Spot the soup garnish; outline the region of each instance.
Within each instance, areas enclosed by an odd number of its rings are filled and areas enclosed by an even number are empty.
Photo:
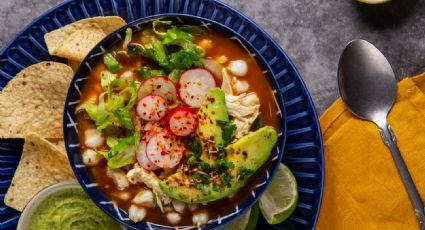
[[[248,181],[268,160],[277,140],[274,97],[269,85],[262,78],[260,83],[255,82],[254,75],[263,75],[254,59],[238,44],[221,35],[190,25],[176,26],[170,21],[155,20],[151,27],[134,34],[128,29],[123,43],[103,55],[103,62],[94,67],[82,96],[82,102],[77,109],[82,144],[82,159],[86,165],[91,166],[94,179],[111,199],[121,207],[128,210],[129,218],[136,223],[145,220],[168,225],[201,225],[218,216],[223,216],[232,208],[230,204],[242,200],[233,196],[245,187],[252,187]],[[221,201],[227,197],[232,201],[227,205]],[[225,50],[221,49],[220,43],[230,48]],[[216,209],[219,202],[226,205]],[[231,57],[239,54],[239,58]]]

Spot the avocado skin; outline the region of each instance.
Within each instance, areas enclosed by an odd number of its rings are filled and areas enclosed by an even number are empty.
[[[235,164],[235,168],[230,171],[231,178],[230,187],[223,188],[219,191],[214,191],[211,184],[210,186],[210,192],[207,193],[185,184],[186,185],[179,185],[178,181],[183,179],[182,172],[179,171],[169,177],[165,180],[160,182],[160,187],[166,195],[174,199],[182,201],[186,203],[200,203],[205,204],[212,201],[221,199],[228,196],[244,186],[249,178],[249,175],[242,180],[237,179],[239,169],[243,167],[254,171],[255,172],[265,163],[270,156],[273,148],[277,141],[277,134],[274,128],[269,126],[265,126],[243,137],[234,143],[228,145],[225,149],[227,153],[227,159]]]
[[[215,165],[215,162],[209,154],[209,150],[214,149],[216,145],[224,145],[224,141],[222,137],[222,128],[217,124],[217,120],[225,121],[229,121],[229,118],[225,102],[225,95],[223,91],[219,88],[212,88],[207,94],[205,100],[198,111],[198,115],[197,113],[199,123],[196,131],[201,140],[203,148],[203,152],[200,159],[212,165]]]

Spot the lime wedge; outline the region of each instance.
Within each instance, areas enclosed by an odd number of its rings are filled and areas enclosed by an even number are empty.
[[[391,1],[389,0],[357,0],[357,1],[369,4],[380,4],[385,3]]]
[[[259,204],[261,212],[269,224],[277,224],[282,222],[290,216],[296,208],[298,197],[297,185],[296,180],[288,167],[281,163],[279,168],[271,183],[267,189],[261,197],[260,196]]]
[[[223,230],[255,230],[259,214],[259,210],[258,201],[251,209],[247,210],[240,216],[231,222],[225,225],[222,229]]]

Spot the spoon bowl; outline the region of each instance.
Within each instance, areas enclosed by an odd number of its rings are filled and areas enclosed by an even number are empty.
[[[352,113],[363,119],[374,121],[375,123],[380,124],[386,119],[387,115],[394,103],[396,96],[396,79],[390,64],[382,53],[374,46],[370,43],[364,40],[354,40],[349,43],[344,50],[339,61],[338,72],[338,81],[341,97]]]

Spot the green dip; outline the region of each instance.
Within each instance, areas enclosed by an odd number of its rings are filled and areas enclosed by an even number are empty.
[[[45,198],[36,208],[33,213],[29,222],[28,230],[52,230],[59,229],[64,230],[73,229],[78,230],[82,229],[87,230],[97,230],[106,229],[115,230],[113,229],[121,230],[120,225],[115,222],[98,208],[83,191],[81,188],[71,188],[57,191]]]

